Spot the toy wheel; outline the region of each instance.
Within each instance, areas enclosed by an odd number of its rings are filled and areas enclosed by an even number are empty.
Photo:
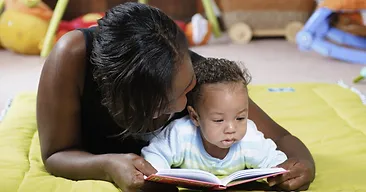
[[[296,43],[296,36],[299,31],[303,28],[304,24],[300,22],[293,22],[289,23],[286,27],[285,32],[285,36],[287,40],[288,41],[292,43]]]
[[[253,34],[251,29],[248,24],[242,23],[236,23],[238,24],[234,24],[228,31],[229,36],[232,40],[234,43],[243,44],[249,43],[252,38]]]

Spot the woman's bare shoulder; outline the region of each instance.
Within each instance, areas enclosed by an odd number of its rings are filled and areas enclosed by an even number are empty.
[[[43,69],[41,79],[46,79],[46,81],[63,82],[73,84],[78,86],[80,95],[82,93],[84,82],[85,67],[86,55],[86,45],[84,37],[82,31],[76,30],[65,34],[57,43],[46,60]]]

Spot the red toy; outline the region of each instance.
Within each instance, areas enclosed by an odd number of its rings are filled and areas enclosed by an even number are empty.
[[[175,20],[175,23],[179,26],[182,31],[185,31],[186,29],[186,23],[182,21],[178,20]]]
[[[56,34],[56,41],[62,36],[66,33],[73,30],[80,28],[89,28],[89,27],[97,25],[97,20],[103,17],[104,15],[104,13],[90,13],[83,16],[77,18],[71,21],[61,21],[59,25],[59,27]]]
[[[56,42],[66,33],[73,30],[80,28],[89,28],[89,27],[97,25],[97,20],[103,17],[105,13],[90,13],[83,16],[82,16],[70,21],[61,21],[58,28],[56,35],[56,39],[55,37]],[[197,31],[193,30],[192,23],[193,22],[189,22],[188,24],[183,21],[179,20],[175,20],[175,22],[183,32],[184,32],[188,39],[191,46],[208,44],[207,43],[211,35],[211,31],[209,26],[208,30],[201,41],[202,42],[196,43],[193,39],[194,33],[197,33]]]

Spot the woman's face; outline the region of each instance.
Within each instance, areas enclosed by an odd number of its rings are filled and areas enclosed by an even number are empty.
[[[185,109],[187,103],[187,99],[186,94],[193,89],[196,84],[196,79],[194,71],[191,60],[189,54],[186,54],[186,55],[183,59],[182,63],[178,66],[177,72],[173,78],[172,87],[172,91],[170,95],[169,96],[170,101],[168,107],[168,109],[164,110],[165,115],[166,114],[170,114],[174,113],[179,112]]]

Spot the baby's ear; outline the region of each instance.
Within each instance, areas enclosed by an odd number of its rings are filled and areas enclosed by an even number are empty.
[[[191,106],[187,106],[187,108],[189,115],[191,119],[195,125],[195,126],[199,127],[199,118],[197,113],[193,107]]]

